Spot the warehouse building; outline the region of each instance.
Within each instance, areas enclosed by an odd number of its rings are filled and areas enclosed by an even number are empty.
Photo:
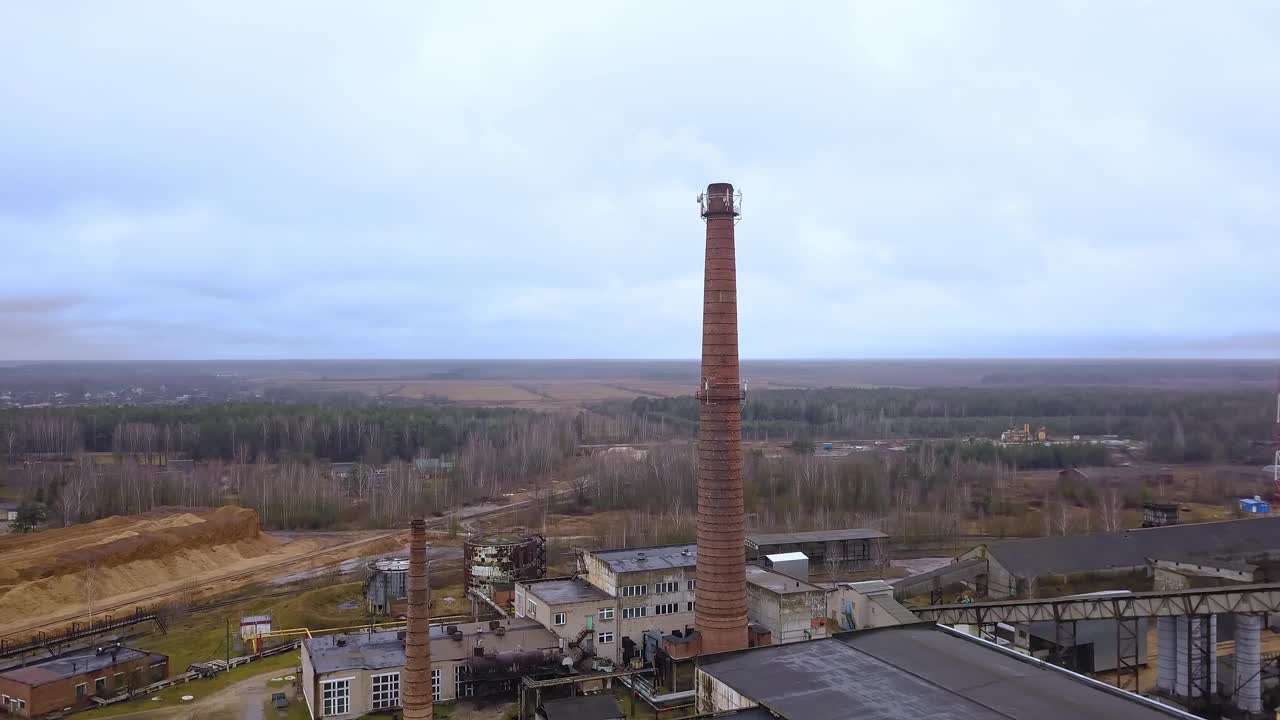
[[[961,556],[958,560],[985,559],[988,565],[986,577],[988,595],[993,598],[1026,596],[1034,589],[1036,580],[1042,577],[1069,577],[1081,575],[1114,576],[1149,572],[1149,559],[1178,561],[1197,560],[1233,560],[1246,563],[1260,563],[1280,559],[1280,518],[1259,518],[1134,529],[1117,532],[1010,540],[981,545]]]
[[[558,639],[535,621],[520,619],[508,620],[454,625],[433,625],[430,629],[431,666],[433,701],[439,703],[464,698],[513,692],[522,676],[557,671],[563,658]],[[310,638],[302,642],[302,691],[312,718],[348,719],[401,707],[401,676],[405,663],[404,631],[354,633]]]
[[[803,553],[809,559],[809,574],[877,570],[883,568],[888,563],[888,535],[872,529],[845,529],[793,533],[753,534],[746,537],[747,561],[760,561],[766,556],[793,553]]]
[[[168,656],[113,644],[105,647],[64,655],[0,673],[0,708],[17,717],[35,717],[61,711],[85,709],[94,705],[93,698],[110,698],[133,689],[139,689],[168,677]]]
[[[853,717],[896,719],[929,717],[944,720],[1151,720],[1194,716],[933,624],[917,624],[842,634],[825,640],[755,648],[700,658],[695,682],[698,713],[750,711],[788,720],[842,720]]]

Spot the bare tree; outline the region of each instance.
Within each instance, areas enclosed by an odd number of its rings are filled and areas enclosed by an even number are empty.
[[[1099,511],[1104,531],[1113,532],[1122,530],[1123,501],[1119,490],[1113,486],[1103,490],[1099,495]]]

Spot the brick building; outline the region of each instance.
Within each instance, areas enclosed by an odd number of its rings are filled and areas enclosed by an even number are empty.
[[[98,649],[71,653],[0,673],[0,706],[9,713],[21,717],[36,717],[59,711],[92,707],[92,697],[108,698],[162,680],[168,676],[168,657],[163,655],[112,644]]]

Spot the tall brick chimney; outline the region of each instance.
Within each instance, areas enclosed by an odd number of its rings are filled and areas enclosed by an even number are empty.
[[[740,212],[731,183],[712,183],[700,200],[706,227],[702,360],[699,392],[697,549],[695,627],[699,634],[702,654],[744,649],[748,644],[747,632],[741,427],[742,392],[739,372],[734,223]]]
[[[433,717],[431,667],[429,591],[425,519],[416,518],[411,521],[410,554],[408,577],[408,618],[405,641],[406,662],[402,680],[402,707],[404,720],[429,720]]]

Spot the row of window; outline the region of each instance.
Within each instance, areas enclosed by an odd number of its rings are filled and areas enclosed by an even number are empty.
[[[11,698],[7,695],[0,695],[0,709],[8,713],[20,713],[25,714],[26,701],[18,698]]]
[[[371,707],[374,711],[401,707],[401,678],[399,672],[373,675],[370,677],[371,687]],[[322,714],[326,716],[351,714],[351,678],[321,681]],[[470,668],[460,665],[455,667],[455,697],[469,697],[474,695],[474,684],[466,679]],[[431,673],[433,702],[442,701],[441,685],[442,681],[441,668],[434,668]]]
[[[633,619],[647,617],[647,606],[637,606],[622,608],[622,619]],[[680,603],[657,604],[654,608],[654,615],[661,615],[674,614],[680,612]],[[614,616],[614,608],[599,608],[598,613],[598,619],[602,621],[607,620],[612,620]],[[562,612],[553,614],[553,624],[557,626],[563,626],[567,624],[567,613]],[[692,612],[694,603],[690,602],[684,604],[687,612]]]
[[[644,595],[648,592],[647,585],[629,585],[619,587],[619,594],[623,597],[632,597]],[[678,581],[668,581],[656,583],[653,590],[654,594],[662,594],[678,592],[680,585]],[[687,590],[691,591],[695,590],[695,580],[687,580]]]

